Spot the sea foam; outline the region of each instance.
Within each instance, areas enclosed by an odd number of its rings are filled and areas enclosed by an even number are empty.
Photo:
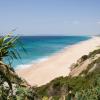
[[[42,57],[44,58],[40,58],[36,60],[31,61],[29,64],[23,64],[17,65],[15,69],[18,70],[19,69],[23,69],[31,67],[32,65],[38,63],[48,60],[49,57]]]

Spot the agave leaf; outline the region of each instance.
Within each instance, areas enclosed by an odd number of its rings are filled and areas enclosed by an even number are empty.
[[[13,45],[14,43],[19,37],[18,38],[17,36],[12,38],[5,44],[8,45]]]
[[[21,44],[21,47],[26,54],[27,54],[27,52],[25,48],[24,49],[24,44],[17,39],[17,40],[19,44],[20,46]]]
[[[14,51],[10,51],[10,52],[13,57],[13,58],[17,59],[18,58],[16,53]]]
[[[7,44],[10,42],[12,43],[14,38],[16,37],[10,37],[7,42],[5,39],[4,43]]]
[[[2,46],[3,42],[3,38],[1,36],[0,41],[0,46]]]
[[[19,53],[15,48],[14,50],[16,53],[19,59],[21,59],[21,57]]]
[[[4,37],[3,41],[5,41],[11,38],[8,34],[7,36]]]
[[[15,59],[16,59],[20,58],[21,60],[21,57],[19,53],[16,48],[16,44],[17,42],[19,46],[20,44],[21,49],[25,52],[27,51],[25,50],[23,45],[22,44],[19,40],[19,37],[17,36],[11,36],[12,34],[12,32],[11,32],[9,33],[5,36],[0,38],[0,59],[1,61],[3,57],[7,57],[13,61]]]
[[[12,55],[8,54],[10,55],[6,55],[7,59],[10,59],[8,60],[12,62],[14,58],[13,59]],[[7,58],[7,56],[8,56],[8,57]]]

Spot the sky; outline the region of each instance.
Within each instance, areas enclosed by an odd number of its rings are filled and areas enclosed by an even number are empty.
[[[0,33],[6,33],[14,29],[16,29],[16,32],[15,30],[14,34],[25,35],[93,35],[100,34],[100,0],[0,0]]]

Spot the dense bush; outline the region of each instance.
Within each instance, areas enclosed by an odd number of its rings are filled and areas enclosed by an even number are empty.
[[[60,98],[62,94],[66,96],[65,97],[68,99],[69,98],[78,98],[75,100],[99,100],[100,98],[100,70],[98,70],[98,68],[96,69],[92,72],[85,76],[81,77],[82,76],[72,77],[60,77],[52,81],[46,85],[45,85],[41,87],[37,88],[37,91],[38,95],[42,96],[40,97],[44,96],[44,95],[49,97],[50,96],[55,97],[53,98]],[[57,99],[53,99],[55,100]]]

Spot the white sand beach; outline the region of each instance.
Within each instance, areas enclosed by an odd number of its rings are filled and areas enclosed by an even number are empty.
[[[87,40],[71,46],[69,48],[65,48],[65,49],[49,57],[47,60],[40,62],[34,64],[28,68],[16,70],[17,74],[21,77],[27,80],[28,83],[33,86],[33,85],[38,86],[43,85],[49,82],[55,78],[62,76],[66,76],[69,75],[70,71],[70,66],[78,60],[81,56],[85,55],[94,50],[100,45],[100,37],[92,37],[91,39]]]

